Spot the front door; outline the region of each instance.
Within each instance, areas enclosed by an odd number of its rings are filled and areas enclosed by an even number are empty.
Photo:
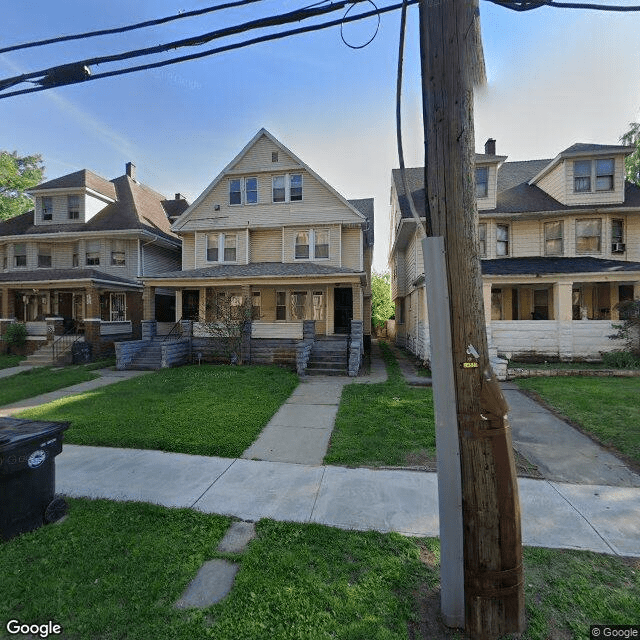
[[[63,319],[64,330],[67,331],[73,327],[73,294],[70,292],[60,292],[58,295],[58,313]]]
[[[338,288],[334,289],[334,332],[337,334],[350,334],[350,325],[353,314],[353,302],[352,289],[350,288]]]
[[[184,290],[182,294],[182,319],[187,320],[198,321],[199,315],[199,290]]]

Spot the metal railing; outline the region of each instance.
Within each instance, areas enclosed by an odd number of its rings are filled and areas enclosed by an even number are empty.
[[[75,327],[73,327],[61,335],[55,338],[52,344],[52,361],[55,363],[59,361],[64,355],[72,350],[73,344],[83,337],[83,335],[77,331]]]
[[[182,319],[175,322],[168,334],[164,336],[163,342],[165,342],[171,338],[175,338],[182,335]]]

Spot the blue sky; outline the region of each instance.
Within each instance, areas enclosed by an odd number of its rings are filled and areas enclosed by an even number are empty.
[[[385,15],[375,40],[363,50],[352,50],[343,44],[338,27],[164,68],[4,100],[0,100],[0,149],[42,154],[49,179],[86,167],[109,179],[123,174],[126,161],[137,164],[139,180],[169,196],[181,191],[192,202],[261,127],[265,127],[347,198],[375,197],[376,241],[374,268],[385,271],[389,232],[389,194],[391,169],[397,166],[395,135],[395,92],[399,15]],[[638,44],[640,13],[614,14],[545,8],[520,14],[481,1],[481,23],[489,84],[476,95],[476,139],[479,152],[488,136],[497,138],[497,151],[511,160],[550,158],[575,142],[616,143],[631,121],[638,120],[640,105],[640,48]],[[48,37],[122,25],[213,5],[211,0],[96,1],[92,0],[34,1],[4,6],[1,46]],[[84,58],[149,46],[304,6],[291,0],[273,3],[266,0],[247,7],[184,20],[151,29],[0,55],[0,78]],[[407,167],[423,163],[417,7],[409,9],[404,88],[404,142]],[[355,44],[367,39],[375,25],[371,22],[345,27],[345,37]]]

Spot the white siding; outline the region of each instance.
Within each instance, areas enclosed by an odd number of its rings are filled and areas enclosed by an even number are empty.
[[[166,272],[176,271],[180,269],[180,252],[177,250],[170,250],[166,248],[155,246],[151,244],[143,245],[143,274],[147,276],[159,274]]]

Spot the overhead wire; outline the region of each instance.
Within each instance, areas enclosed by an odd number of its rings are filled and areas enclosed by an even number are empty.
[[[598,4],[575,2],[557,2],[554,0],[539,0],[531,1],[525,0],[521,2],[516,0],[486,0],[492,3],[514,11],[527,11],[545,7],[568,9],[579,9],[616,12],[635,12],[640,11],[640,5],[620,5]]]
[[[246,40],[183,56],[176,57],[166,60],[89,75],[80,80],[76,80],[65,84],[72,84],[78,82],[85,82],[132,73],[140,71],[158,68],[210,56],[229,51],[239,49],[261,43],[325,29],[343,24],[362,20],[379,14],[383,14],[400,9],[403,3],[398,3],[374,10],[321,23],[269,34]],[[0,99],[42,91],[52,88],[51,86],[37,86],[4,93],[0,93]],[[407,5],[417,4],[420,0],[406,0]],[[4,82],[0,80],[0,88]],[[54,86],[63,86],[62,83]]]

